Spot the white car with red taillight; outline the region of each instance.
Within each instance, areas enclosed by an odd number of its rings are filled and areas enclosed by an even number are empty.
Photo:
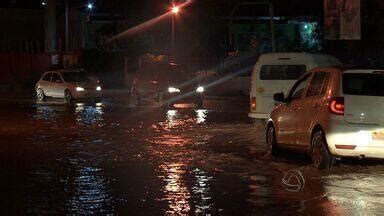
[[[272,112],[267,125],[267,145],[269,153],[274,153],[277,147],[290,148],[305,151],[310,154],[315,167],[323,169],[332,165],[336,157],[384,158],[384,90],[383,86],[384,80],[384,71],[372,70],[349,70],[345,71],[340,68],[332,67],[322,67],[313,69],[301,77],[293,86],[287,97],[282,93],[275,94],[274,99],[280,103]]]

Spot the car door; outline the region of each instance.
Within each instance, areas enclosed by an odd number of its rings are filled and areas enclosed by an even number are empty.
[[[41,88],[46,96],[50,96],[50,92],[49,90],[50,84],[52,73],[48,72],[46,73],[45,73],[43,77],[40,80],[38,84],[39,86],[39,88]]]
[[[283,103],[281,108],[279,112],[279,116],[277,124],[277,139],[279,143],[290,145],[296,145],[296,125],[298,121],[301,117],[299,115],[300,111],[302,108],[302,98],[306,91],[308,84],[308,82],[312,74],[308,73],[302,77],[295,83],[290,92],[287,98],[285,103]]]
[[[64,97],[64,91],[65,89],[63,80],[60,74],[58,73],[53,73],[52,76],[51,81],[51,85],[50,90],[53,98],[54,97]]]
[[[304,146],[308,147],[310,143],[311,130],[317,122],[318,115],[321,109],[325,99],[324,96],[326,92],[330,78],[330,74],[328,72],[318,71],[314,72],[313,76],[309,84],[308,89],[304,97],[301,101],[301,110],[298,111],[298,115],[301,117],[297,119],[296,126],[296,144],[304,147]]]

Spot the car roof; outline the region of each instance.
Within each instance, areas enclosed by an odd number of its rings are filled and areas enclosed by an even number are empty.
[[[61,70],[48,71],[45,73],[81,73],[84,72],[79,69],[59,69]]]
[[[377,69],[356,69],[352,70],[347,70],[342,73],[377,73],[384,74],[384,68],[383,70]]]
[[[285,53],[267,53],[260,56],[259,60],[264,61],[279,61],[283,60],[300,61],[314,61],[321,60],[325,59],[337,62],[341,65],[341,63],[338,59],[333,56],[327,54],[315,53],[295,52],[287,52]]]

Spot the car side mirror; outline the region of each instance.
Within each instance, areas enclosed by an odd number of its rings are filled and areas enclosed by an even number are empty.
[[[281,102],[285,102],[285,97],[283,92],[279,92],[281,93],[276,93],[273,95],[273,99],[276,101]]]

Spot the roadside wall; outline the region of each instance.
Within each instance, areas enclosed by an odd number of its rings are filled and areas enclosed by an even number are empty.
[[[50,53],[37,54],[17,53],[0,53],[0,91],[20,91],[28,89],[32,87],[42,74],[43,72],[47,71],[52,64],[52,57]]]

